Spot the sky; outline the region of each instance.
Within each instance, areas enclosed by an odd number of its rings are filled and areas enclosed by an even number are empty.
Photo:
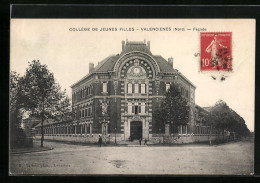
[[[224,100],[229,106],[245,119],[248,128],[252,131],[254,130],[255,62],[255,20],[251,19],[228,19],[224,20],[216,19],[140,19],[51,19],[11,19],[10,71],[15,71],[23,75],[30,61],[39,59],[41,63],[47,65],[49,70],[54,73],[55,78],[62,88],[67,90],[68,97],[71,97],[71,90],[70,86],[89,73],[89,63],[92,62],[96,65],[102,60],[110,55],[120,54],[122,47],[121,43],[123,40],[134,41],[142,41],[146,40],[151,42],[151,52],[155,55],[160,55],[167,60],[170,56],[174,58],[173,67],[177,69],[191,81],[196,86],[195,97],[196,104],[203,107],[212,106],[220,99]],[[213,32],[232,32],[232,61],[233,71],[221,73],[216,71],[206,72],[200,72],[199,67],[199,63],[200,57],[196,57],[195,54],[200,52],[200,31]],[[226,76],[226,81],[219,81],[222,75]],[[148,28],[155,28],[159,30],[152,31]],[[218,78],[214,81],[211,76]],[[84,31],[74,31],[77,29]]]

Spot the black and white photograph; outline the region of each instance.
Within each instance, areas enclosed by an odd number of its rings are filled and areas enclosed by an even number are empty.
[[[163,175],[254,175],[255,89],[255,19],[21,19],[12,18],[10,22],[10,94],[9,147],[9,175]]]

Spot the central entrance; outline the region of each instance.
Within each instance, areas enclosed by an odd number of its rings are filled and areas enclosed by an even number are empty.
[[[142,122],[140,121],[132,121],[130,124],[130,136],[132,140],[137,140],[141,138],[142,138]]]

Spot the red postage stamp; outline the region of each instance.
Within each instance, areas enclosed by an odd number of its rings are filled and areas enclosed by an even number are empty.
[[[231,71],[232,69],[232,33],[230,32],[201,32],[200,36],[201,46],[201,65],[200,70],[203,71],[215,71],[213,70],[222,71]]]

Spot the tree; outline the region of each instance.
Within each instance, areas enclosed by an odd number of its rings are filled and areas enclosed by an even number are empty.
[[[22,130],[21,125],[23,113],[23,106],[21,102],[21,89],[20,85],[21,77],[15,72],[11,72],[10,75],[10,81],[9,100],[10,114],[9,112],[10,118],[10,144],[12,148],[15,147],[21,146],[25,137],[24,131]]]
[[[212,123],[214,126],[215,127],[223,132],[223,139],[224,137],[224,130],[237,133],[240,136],[245,136],[249,135],[249,131],[245,123],[244,119],[240,116],[225,103],[224,101],[220,100],[211,108],[210,115],[210,117],[213,122]]]
[[[178,125],[185,125],[189,122],[189,118],[190,106],[189,107],[188,102],[185,98],[185,97],[181,95],[180,87],[177,83],[171,85],[169,89],[166,93],[166,97],[163,100],[161,104],[159,109],[155,111],[154,116],[155,120],[159,123],[164,122],[164,124],[171,124],[175,126]]]
[[[61,88],[58,83],[57,84],[52,73],[48,70],[47,65],[42,65],[39,61],[34,60],[30,63],[29,61],[29,66],[26,70],[25,76],[21,80],[21,88],[22,86],[24,108],[30,112],[31,116],[40,117],[41,119],[41,147],[43,147],[44,135],[43,124],[46,119],[50,118],[60,120],[66,115],[70,113],[71,108],[70,107],[70,102],[69,98],[65,95],[66,91],[61,91]]]

